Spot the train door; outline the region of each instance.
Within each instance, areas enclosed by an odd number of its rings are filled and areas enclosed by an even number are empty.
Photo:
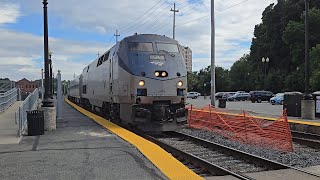
[[[79,96],[80,100],[79,101],[81,101],[81,100],[83,97],[82,98],[83,90],[82,92],[83,82],[83,75],[81,74],[79,78],[79,88],[78,86],[79,92]],[[80,103],[82,102],[78,102]]]
[[[111,98],[113,95],[113,62],[114,52],[114,48],[113,48],[110,53],[112,55],[110,55],[111,57],[109,63],[109,87],[110,89],[109,90]]]

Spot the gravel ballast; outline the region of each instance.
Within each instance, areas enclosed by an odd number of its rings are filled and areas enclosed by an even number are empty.
[[[306,146],[295,143],[293,143],[294,152],[283,152],[268,148],[264,148],[241,143],[226,138],[216,133],[204,130],[193,129],[189,128],[186,128],[179,131],[179,132],[183,133],[197,137],[213,142],[218,143],[230,147],[252,154],[259,156],[285,164],[291,166],[301,168],[318,165],[320,165],[320,150]]]

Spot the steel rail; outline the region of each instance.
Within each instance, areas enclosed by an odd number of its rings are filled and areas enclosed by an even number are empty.
[[[311,147],[313,148],[320,149],[320,135],[316,134],[306,133],[304,132],[292,131],[292,138],[293,142],[294,142]]]
[[[268,168],[275,170],[284,169],[288,168],[288,167],[282,164],[275,162],[277,161],[272,161],[255,155],[251,154],[229,147],[219,144],[202,139],[199,138],[194,136],[188,135],[184,133],[172,132],[169,133],[176,137],[180,137],[184,138],[189,139],[197,143],[206,146],[204,147],[209,147],[228,155],[239,157],[243,159],[248,160],[251,162],[253,162],[258,165],[267,167]]]
[[[165,143],[160,141],[153,137],[149,135],[142,135],[143,137],[152,142],[158,145],[171,153],[176,156],[185,160],[192,164],[194,164],[201,167],[204,171],[209,172],[216,176],[218,176],[231,175],[240,179],[246,180],[250,180],[255,179],[246,175],[234,172],[214,164],[203,159],[186,152],[180,150]]]
[[[272,164],[276,167],[282,169],[291,169],[305,173],[320,178],[320,175],[315,173],[310,172],[302,169],[287,165],[271,160],[261,157],[251,154],[241,151],[219,144],[202,139],[199,138],[194,136],[188,135],[184,133],[173,132],[169,132],[171,133],[177,135],[175,136],[180,136],[194,140],[204,145],[205,146],[217,148],[218,148],[223,151],[221,152],[227,153],[231,153],[234,155],[248,158],[252,160],[257,160],[254,162],[260,163],[258,164],[266,162],[264,163],[266,164],[260,164],[263,165],[272,166]]]
[[[295,131],[291,131],[292,136],[296,138],[300,138],[314,140],[319,140],[320,142],[320,135],[318,134],[314,134],[303,132]]]

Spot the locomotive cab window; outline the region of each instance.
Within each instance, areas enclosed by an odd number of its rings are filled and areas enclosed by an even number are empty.
[[[152,43],[142,42],[130,42],[128,43],[129,47],[129,50],[132,51],[140,51],[153,52],[153,47]]]
[[[161,43],[156,43],[158,53],[159,52],[163,51],[173,53],[177,53],[179,52],[177,44],[173,44]]]

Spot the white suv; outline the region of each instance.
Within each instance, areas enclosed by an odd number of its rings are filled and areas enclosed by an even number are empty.
[[[188,92],[187,94],[187,98],[191,98],[194,99],[198,98],[199,94],[198,92]]]

